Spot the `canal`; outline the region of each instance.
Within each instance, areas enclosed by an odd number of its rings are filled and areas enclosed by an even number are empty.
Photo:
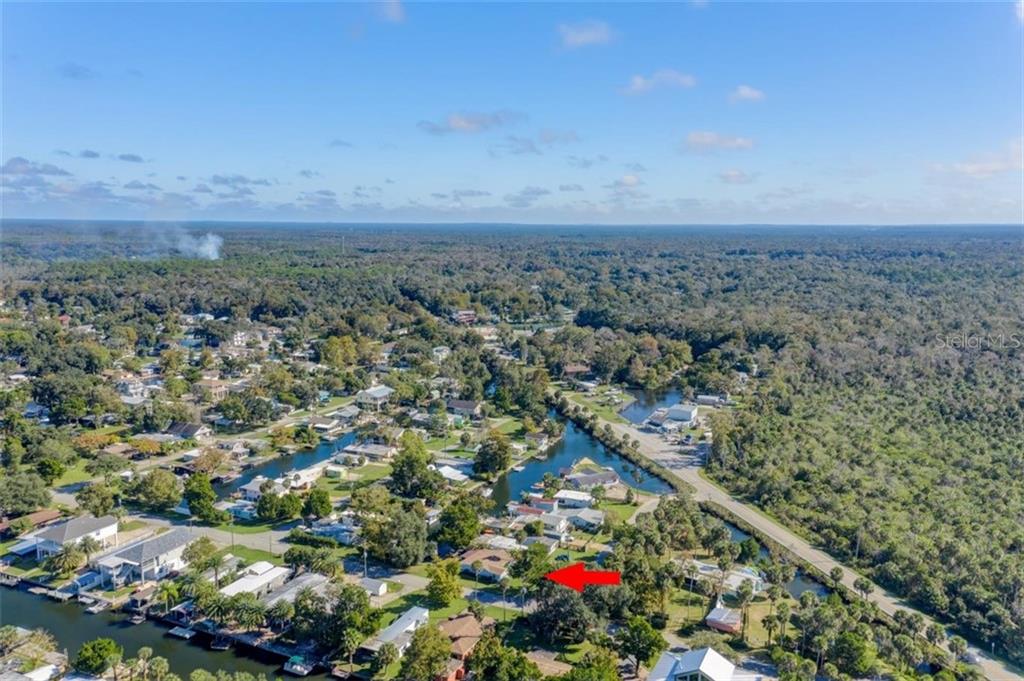
[[[261,475],[270,479],[280,477],[289,471],[296,469],[301,469],[328,460],[347,446],[355,441],[355,432],[350,430],[334,441],[321,441],[315,448],[299,450],[292,454],[276,456],[247,469],[237,478],[226,484],[214,486],[219,497],[224,498],[229,496],[256,477]]]
[[[86,613],[85,608],[76,602],[62,603],[18,589],[0,587],[0,625],[15,625],[30,629],[42,628],[51,633],[58,643],[58,648],[73,659],[82,644],[98,637],[111,638],[123,647],[126,658],[135,656],[139,648],[147,646],[153,649],[154,655],[167,658],[171,671],[187,681],[189,674],[196,669],[237,671],[270,676],[280,673],[282,660],[274,656],[249,648],[243,653],[231,651],[213,651],[205,647],[207,638],[199,636],[188,642],[167,636],[168,628],[151,621],[136,625],[130,624],[125,614],[106,611],[95,615]]]

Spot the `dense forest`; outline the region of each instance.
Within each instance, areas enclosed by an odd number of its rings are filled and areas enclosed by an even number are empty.
[[[521,329],[549,329],[519,338],[521,356],[557,376],[571,363],[585,362],[604,380],[654,388],[677,385],[688,391],[731,391],[743,407],[718,423],[708,474],[924,609],[957,623],[963,632],[1024,663],[1024,239],[1014,228],[671,228],[365,227],[215,224],[189,226],[192,232],[215,231],[224,241],[220,259],[182,258],[168,225],[78,225],[5,222],[2,237],[2,290],[5,309],[23,311],[30,324],[6,323],[0,330],[0,356],[36,377],[34,399],[55,401],[71,391],[82,403],[111,401],[98,386],[77,391],[66,388],[68,376],[95,375],[107,360],[94,342],[59,335],[52,320],[64,313],[125,345],[155,346],[175,313],[207,313],[226,320],[210,322],[203,331],[213,344],[250,319],[285,328],[284,343],[332,337],[352,338],[356,349],[391,341],[414,362],[445,335],[471,333],[439,322],[458,309],[471,309],[505,335]],[[471,391],[481,391],[490,360],[460,352],[449,360],[463,365]]]

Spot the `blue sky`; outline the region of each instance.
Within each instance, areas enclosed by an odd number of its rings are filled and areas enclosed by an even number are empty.
[[[546,223],[937,223],[1022,221],[1022,78],[1024,7],[1018,3],[674,3],[670,4],[410,3],[347,4],[40,4],[2,3],[3,217],[377,221],[488,221]]]

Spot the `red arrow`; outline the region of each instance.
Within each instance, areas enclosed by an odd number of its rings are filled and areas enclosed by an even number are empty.
[[[580,592],[589,584],[600,585],[619,585],[622,577],[618,571],[586,571],[584,563],[581,562],[547,573],[545,578]]]

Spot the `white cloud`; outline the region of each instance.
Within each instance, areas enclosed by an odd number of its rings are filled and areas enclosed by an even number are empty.
[[[609,25],[602,21],[590,20],[573,24],[559,24],[558,29],[561,38],[563,47],[567,49],[575,49],[587,46],[608,44],[613,39],[613,33]]]
[[[983,179],[1008,172],[1019,172],[1024,170],[1024,137],[1010,140],[1003,152],[976,157],[970,160],[948,164],[938,164],[933,167],[940,172],[950,172],[978,179]]]
[[[690,88],[696,86],[696,80],[694,76],[671,69],[662,69],[655,72],[649,77],[637,74],[632,77],[628,86],[623,89],[623,93],[632,95],[645,93],[657,88]]]
[[[764,92],[749,85],[741,84],[730,94],[730,100],[735,102],[740,101],[762,101],[765,97]]]
[[[406,17],[405,10],[401,0],[383,0],[380,4],[381,15],[385,21],[396,23],[400,23],[404,21]]]
[[[695,131],[688,134],[684,145],[691,151],[698,152],[707,152],[717,150],[730,150],[749,149],[753,147],[753,140],[750,138],[726,135],[709,131]]]
[[[1018,0],[1015,4],[1017,18],[1020,23],[1024,24],[1024,0]]]
[[[724,183],[729,184],[749,184],[753,182],[756,176],[739,169],[728,169],[718,174],[719,179]]]
[[[477,113],[450,113],[442,122],[420,121],[418,127],[429,134],[442,135],[455,132],[462,133],[476,133],[517,122],[525,118],[523,114],[511,111],[503,110],[493,112]]]

